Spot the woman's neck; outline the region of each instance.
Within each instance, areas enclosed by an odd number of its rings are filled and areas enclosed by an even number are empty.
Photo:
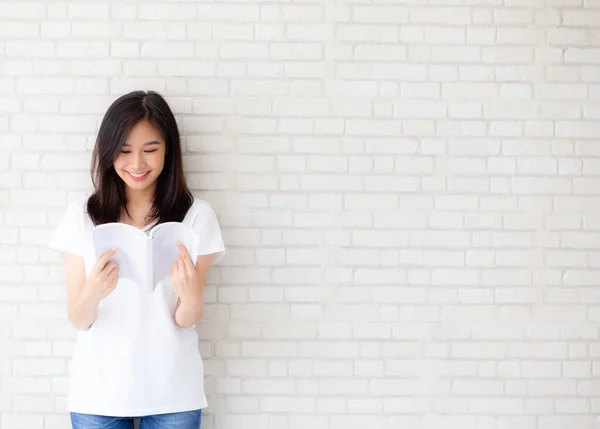
[[[123,211],[121,221],[137,227],[144,227],[147,223],[147,218],[151,211],[153,206],[153,190],[148,190],[152,192],[148,192],[144,191],[132,192],[127,192],[127,212]],[[127,214],[128,211],[129,217]]]
[[[133,191],[130,189],[126,189],[126,198],[128,207],[143,207],[152,206],[154,199],[154,195],[155,189],[151,188],[138,191]]]

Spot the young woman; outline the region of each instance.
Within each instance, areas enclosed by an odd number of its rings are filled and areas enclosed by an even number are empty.
[[[67,407],[74,429],[132,429],[134,418],[139,418],[140,429],[196,429],[200,427],[201,409],[207,406],[203,383],[203,363],[197,347],[198,338],[194,325],[203,317],[203,290],[210,266],[223,256],[225,249],[216,215],[207,202],[194,198],[186,185],[183,171],[179,132],[175,119],[166,101],[158,93],[137,91],[118,98],[108,109],[101,124],[92,158],[93,192],[85,202],[70,204],[52,235],[49,246],[62,251],[68,291],[68,317],[78,332],[72,359],[72,369]],[[178,242],[180,254],[172,266],[168,278],[160,282],[150,291],[125,278],[119,278],[119,267],[110,259],[118,249],[111,249],[96,260],[91,241],[91,232],[94,226],[110,222],[122,222],[147,232],[160,223],[169,221],[182,222],[195,230],[200,236],[196,261],[191,260],[188,250]]]

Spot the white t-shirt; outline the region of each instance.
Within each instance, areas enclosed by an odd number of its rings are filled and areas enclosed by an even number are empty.
[[[130,417],[195,410],[206,407],[203,364],[198,348],[198,337],[195,327],[181,328],[175,323],[174,314],[177,297],[168,279],[158,283],[152,292],[145,291],[129,279],[120,279],[115,290],[100,302],[96,320],[88,330],[78,332],[73,354],[67,410],[72,412],[123,417]],[[55,230],[48,245],[52,248],[83,256],[88,276],[95,262],[90,233],[94,226],[87,212],[85,203],[73,202],[69,206]],[[198,231],[200,236],[198,255],[213,254],[213,264],[223,257],[225,249],[216,215],[210,205],[205,201],[196,199],[182,222]]]

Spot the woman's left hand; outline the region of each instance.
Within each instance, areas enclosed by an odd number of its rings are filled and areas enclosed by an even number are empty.
[[[203,293],[202,282],[199,276],[188,252],[181,242],[177,241],[177,246],[180,251],[180,255],[174,262],[170,270],[170,282],[172,287],[182,302],[187,305],[193,305],[196,303],[201,302]]]

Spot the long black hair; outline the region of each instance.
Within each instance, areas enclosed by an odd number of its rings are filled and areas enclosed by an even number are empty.
[[[175,118],[165,99],[156,92],[134,91],[117,98],[108,109],[101,123],[92,156],[91,173],[94,191],[87,201],[87,211],[95,225],[119,221],[123,209],[128,214],[124,182],[118,175],[114,167],[114,162],[119,155],[127,137],[134,125],[145,119],[161,133],[166,143],[166,152],[163,170],[158,178],[152,207],[147,220],[160,223],[170,221],[181,222],[193,202],[193,197],[187,186],[183,170],[180,136]]]

